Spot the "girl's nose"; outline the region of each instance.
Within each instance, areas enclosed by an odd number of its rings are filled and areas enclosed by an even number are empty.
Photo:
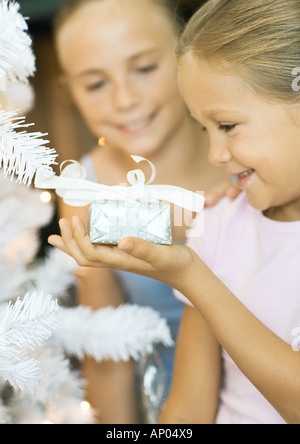
[[[222,139],[223,138],[218,138],[215,140],[210,142],[209,158],[209,162],[213,165],[216,166],[222,166],[226,164],[232,160],[232,155],[231,153]]]
[[[118,111],[126,111],[131,109],[140,104],[140,96],[139,92],[137,88],[133,83],[127,82],[123,82],[123,83],[115,86],[114,96],[114,100],[115,106]]]

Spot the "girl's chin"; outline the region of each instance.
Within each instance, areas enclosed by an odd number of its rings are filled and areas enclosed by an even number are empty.
[[[122,141],[118,141],[118,143],[113,144],[108,141],[107,145],[112,147],[115,146],[118,150],[128,154],[129,155],[139,155],[143,157],[152,156],[160,150],[163,144],[159,144],[157,140],[155,140],[151,143],[148,137],[146,141],[141,138],[138,140],[125,141],[124,138]]]
[[[270,203],[266,201],[267,200],[260,197],[257,193],[255,194],[248,191],[247,193],[246,191],[246,196],[249,204],[254,208],[259,211],[263,212],[267,211],[270,207]]]
[[[126,152],[129,156],[131,155],[135,155],[147,158],[149,158],[155,155],[159,150],[159,148],[147,147],[143,147],[139,146],[136,148],[133,146],[129,147],[131,148],[125,149],[123,147],[122,151]]]

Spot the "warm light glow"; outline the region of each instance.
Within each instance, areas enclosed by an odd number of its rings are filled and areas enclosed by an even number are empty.
[[[40,198],[43,203],[49,203],[52,199],[52,194],[46,191],[41,193]]]
[[[43,420],[41,424],[44,425],[54,425],[54,423],[48,420],[44,420],[44,422]]]
[[[81,402],[80,407],[82,411],[89,411],[91,409],[91,405],[86,401],[82,401],[84,402]]]
[[[100,139],[99,137],[98,144],[100,146],[106,146],[106,141],[105,137],[101,137]]]

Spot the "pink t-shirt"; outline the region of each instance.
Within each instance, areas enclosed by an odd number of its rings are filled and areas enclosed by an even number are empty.
[[[248,203],[244,194],[234,201],[225,198],[215,207],[205,211],[205,229],[203,237],[197,237],[197,225],[191,230],[188,245],[193,248],[214,273],[252,313],[281,339],[295,347],[296,333],[298,337],[300,347],[300,222],[276,222],[266,218],[262,213],[252,208]],[[285,422],[270,404],[238,368],[224,349],[224,383],[220,396],[220,407],[217,419],[217,424],[285,424]],[[184,296],[175,291],[175,296],[189,304]]]

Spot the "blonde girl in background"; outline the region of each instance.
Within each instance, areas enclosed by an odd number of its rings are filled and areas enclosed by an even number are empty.
[[[73,100],[93,134],[100,140],[100,144],[81,160],[87,171],[90,180],[109,185],[124,183],[128,171],[137,168],[129,156],[133,154],[143,156],[153,162],[157,169],[156,183],[175,185],[196,191],[201,190],[207,191],[223,181],[227,186],[222,185],[213,191],[211,204],[223,195],[230,182],[229,176],[222,170],[209,165],[207,136],[203,129],[190,115],[179,93],[177,82],[177,68],[174,49],[180,26],[177,20],[173,3],[165,0],[70,0],[64,5],[56,20],[55,35],[58,57],[62,71],[62,77],[70,92]],[[176,341],[184,304],[174,298],[171,287],[159,282],[131,274],[108,270],[88,269],[81,273],[79,281],[79,301],[96,309],[109,305],[117,306],[126,301],[151,307],[159,312],[169,323],[174,341]],[[108,362],[98,364],[88,358],[85,363],[85,375],[88,382],[88,399],[99,414],[99,421],[103,423],[134,423],[139,421],[138,403],[135,397],[134,363],[116,363]],[[169,390],[173,370],[174,348],[157,347],[167,378],[165,397]],[[64,206],[61,215],[69,219],[76,213],[87,219],[87,209],[80,210]],[[174,227],[174,238],[176,242],[185,242],[187,225]],[[228,187],[228,195],[235,196],[236,190]]]
[[[225,198],[216,207],[206,210],[205,234],[202,238],[197,237],[197,227],[191,230],[188,246],[174,245],[170,247],[156,246],[134,238],[125,239],[114,249],[90,245],[83,222],[74,217],[73,224],[66,220],[61,221],[62,237],[52,237],[51,242],[74,257],[82,265],[100,267],[112,266],[160,279],[177,289],[177,296],[187,302],[179,336],[173,385],[161,419],[161,423],[274,424],[300,424],[300,366],[299,343],[300,307],[300,280],[299,276],[300,240],[300,97],[293,87],[295,68],[300,66],[300,4],[298,0],[210,0],[193,17],[182,36],[178,50],[180,90],[193,116],[207,128],[210,140],[210,162],[223,167],[236,179],[243,192],[234,202]]]

